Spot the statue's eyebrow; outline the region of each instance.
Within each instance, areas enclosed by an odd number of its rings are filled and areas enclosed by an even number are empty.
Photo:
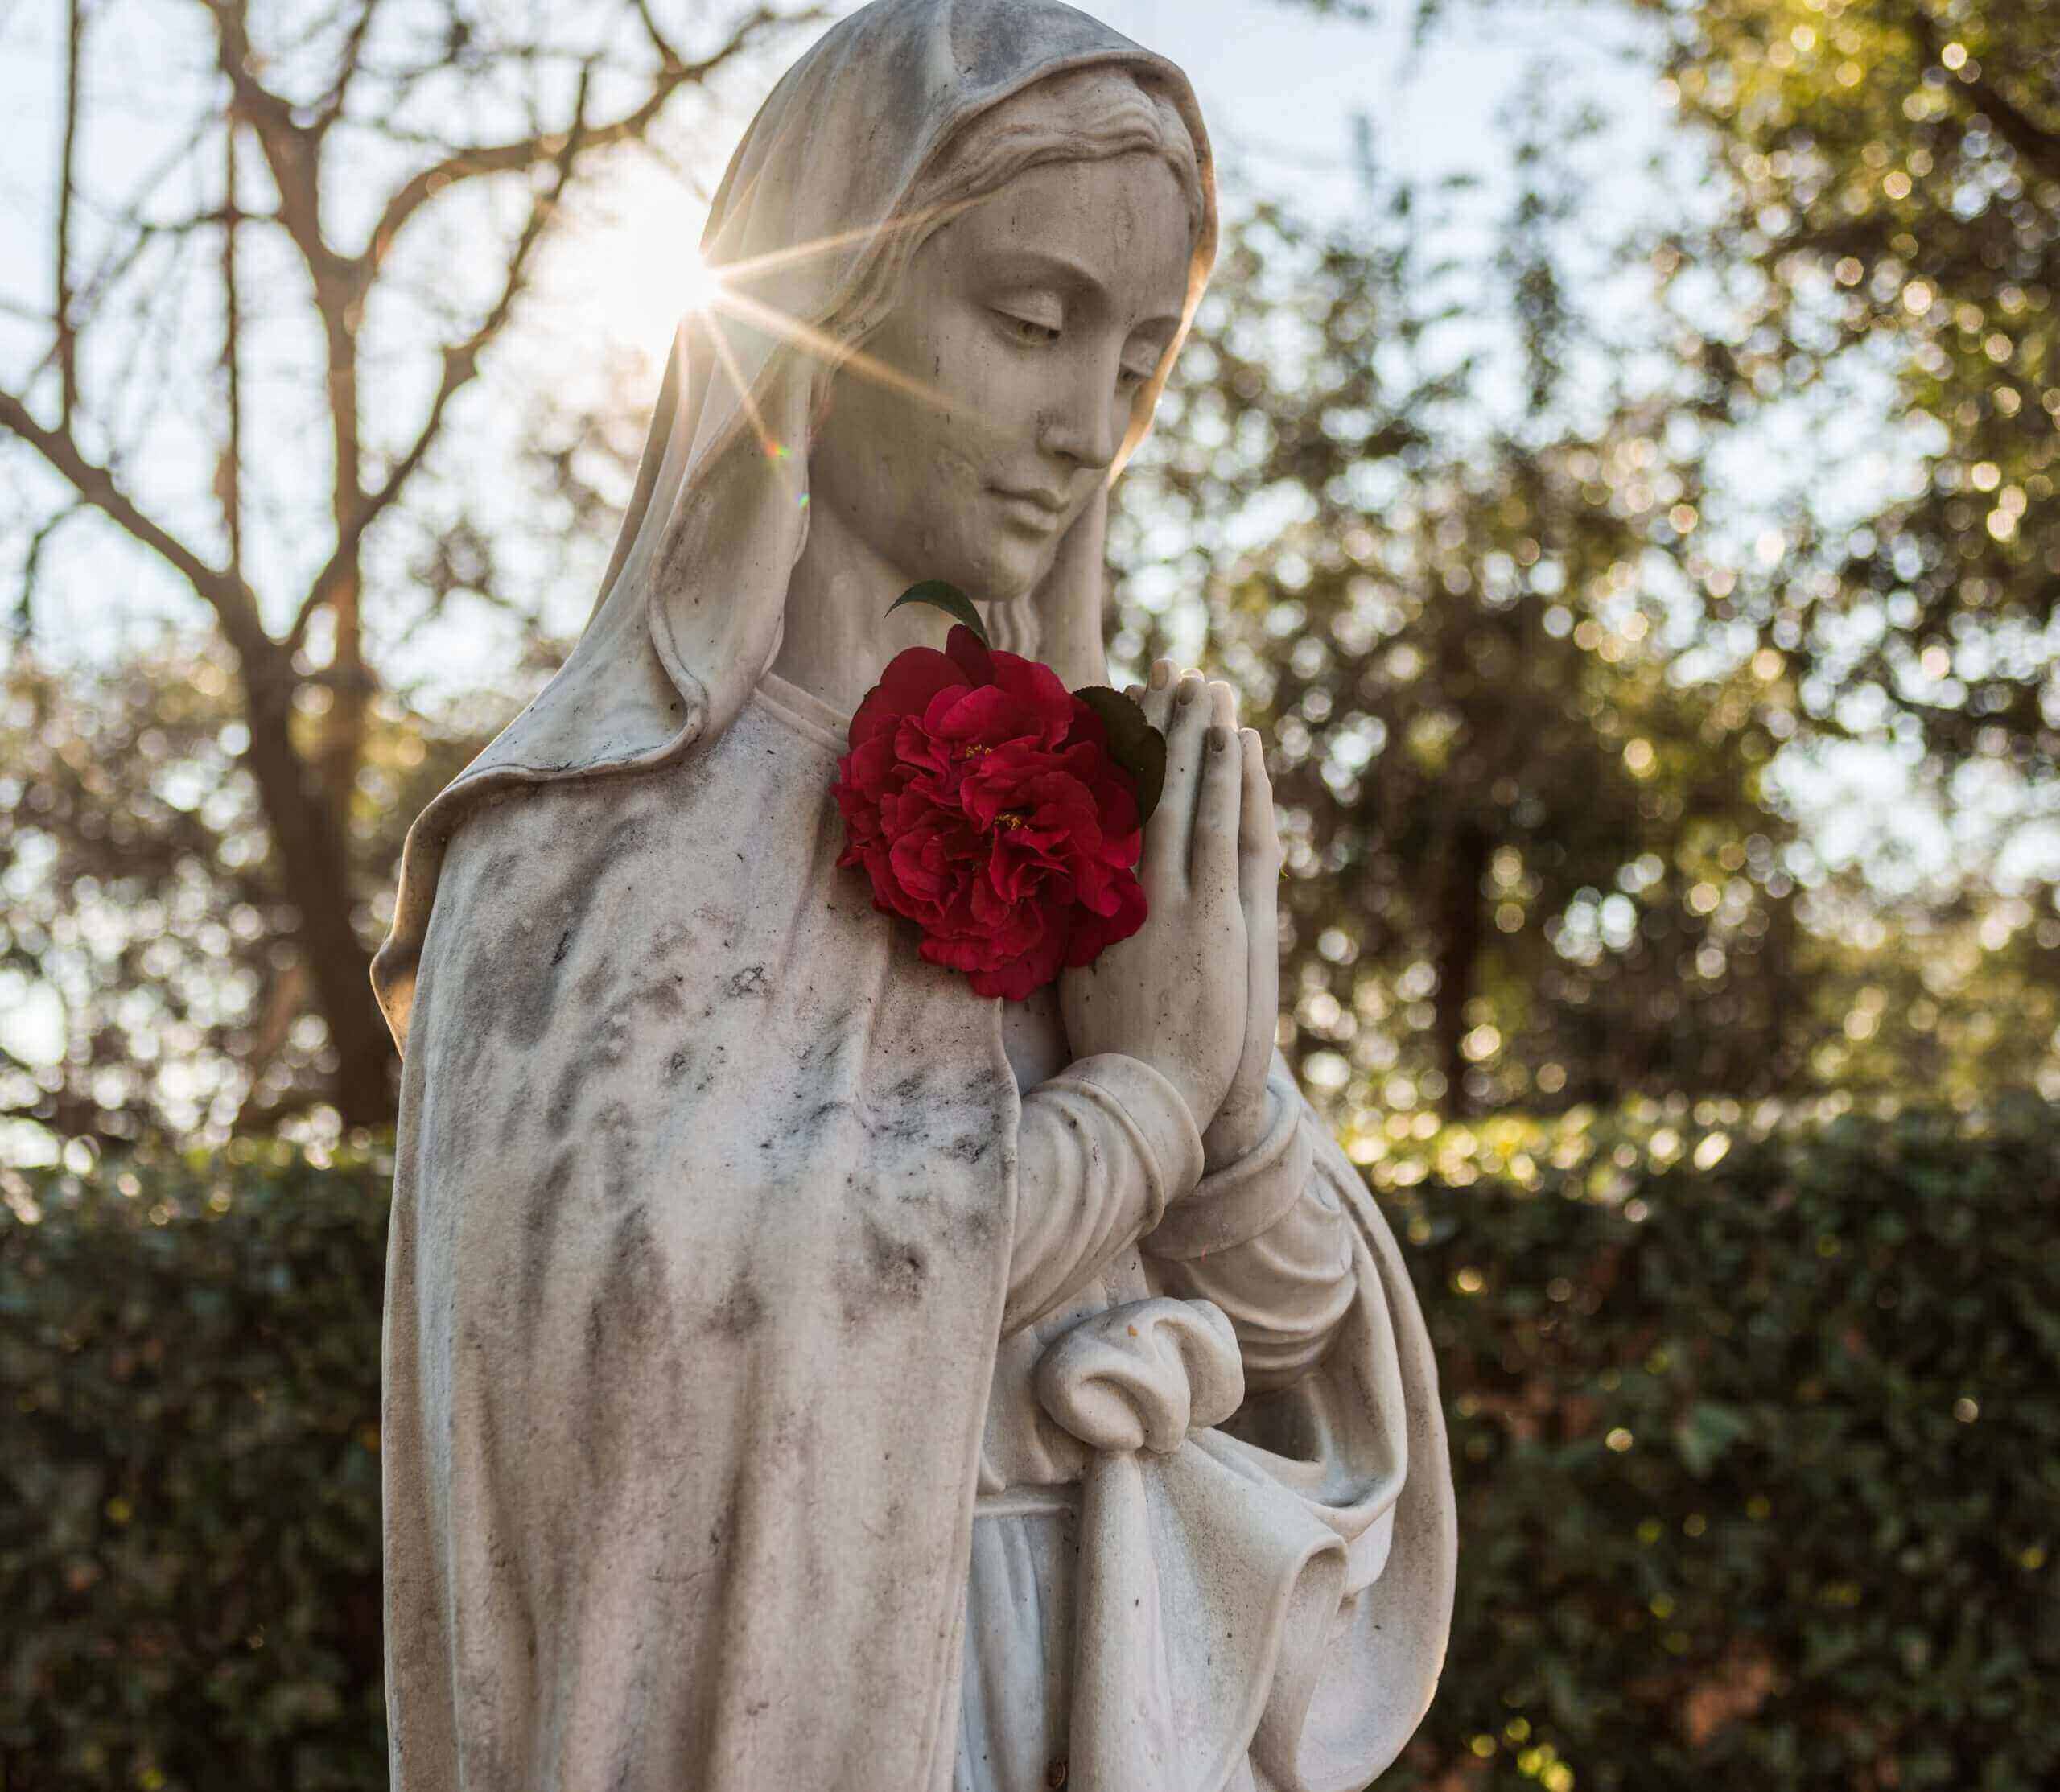
[[[1008,282],[1032,275],[1048,278],[1098,301],[1106,302],[1110,296],[1104,283],[1086,266],[1057,250],[1028,243],[1013,245],[997,257],[1002,266],[999,278]],[[1169,336],[1180,321],[1179,312],[1168,312],[1138,319],[1132,331],[1163,331]]]
[[[1019,244],[1007,249],[999,257],[1005,278],[1019,278],[1028,274],[1044,276],[1098,299],[1106,299],[1108,292],[1101,280],[1081,263],[1057,251],[1032,244]]]

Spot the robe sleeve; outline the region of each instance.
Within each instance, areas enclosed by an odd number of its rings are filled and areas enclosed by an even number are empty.
[[[1044,1316],[1160,1221],[1169,1205],[1188,1195],[1201,1176],[1204,1147],[1184,1098],[1164,1077],[1139,1058],[1106,1053],[1076,1061],[1023,1097],[1017,1153],[1019,1194],[1003,1336]]]
[[[1353,1302],[1356,1288],[1352,1230],[1341,1203],[1325,1176],[1316,1173],[1313,1128],[1321,1126],[1283,1064],[1277,1059],[1268,1081],[1268,1125],[1259,1143],[1243,1156],[1201,1178],[1193,1194],[1171,1210],[1142,1243],[1159,1283],[1170,1296],[1212,1300],[1228,1316],[1238,1338],[1250,1392],[1266,1392],[1290,1386],[1320,1360]]]

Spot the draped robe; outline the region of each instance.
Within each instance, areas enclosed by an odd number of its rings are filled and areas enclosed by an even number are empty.
[[[1012,1015],[929,963],[835,861],[839,830],[828,790],[842,719],[768,676],[806,519],[805,444],[821,359],[713,311],[682,320],[618,546],[586,632],[558,675],[416,822],[375,984],[405,1056],[386,1311],[384,1428],[389,1720],[394,1792],[1011,1791],[1061,1767],[1074,1792],[1350,1792],[1393,1757],[1431,1696],[1451,1607],[1453,1518],[1432,1363],[1394,1242],[1350,1166],[1276,1061],[1269,1135],[1248,1160],[1204,1178],[1194,1121],[1156,1071],[1119,1054],[1070,1063],[1049,1003]],[[1134,402],[1115,471],[1143,435],[1213,261],[1217,227],[1207,131],[1179,69],[1057,0],[876,0],[840,19],[779,81],[717,190],[702,251],[760,311],[855,346],[892,297],[892,247],[992,187],[954,145],[1004,105],[1049,123],[1112,70],[1169,102],[1192,141],[1201,196],[1180,329]],[[1095,495],[1036,589],[994,616],[997,642],[1050,663],[1070,686],[1100,682],[1104,492]]]
[[[1407,1739],[1433,1686],[1451,1598],[1452,1514],[1432,1362],[1390,1238],[1349,1165],[1297,1096],[1284,1156],[1342,1221],[1338,1312],[1313,1367],[1269,1366],[1263,1324],[1241,1339],[1254,1385],[1232,1425],[1117,1456],[1081,1450],[1034,1403],[1030,1378],[1049,1336],[1128,1299],[1240,1298],[1209,1275],[1240,1246],[1238,1176],[1196,1187],[1200,1143],[1164,1081],[1133,1059],[1089,1059],[1020,1092],[995,1003],[929,964],[834,860],[839,831],[827,789],[838,741],[820,705],[768,678],[707,753],[668,770],[509,793],[480,807],[450,849],[420,962],[406,1069],[387,1311],[385,1442],[389,1715],[396,1790],[939,1789],[983,1772],[962,1727],[962,1674],[1011,1646],[1005,1565],[968,1580],[977,1529],[1010,1517],[1009,1458],[1073,1478],[1028,1488],[1077,1554],[1062,1621],[1029,1677],[1064,1674],[1066,1783],[1098,1792],[1361,1786]],[[1026,1156],[1065,1200],[1117,1226],[1101,1243],[1061,1237],[1019,1252],[1044,1190],[1020,1185]],[[1011,1331],[1011,1291],[1069,1252],[1073,1302]],[[1006,1761],[979,1784],[1013,1792]]]

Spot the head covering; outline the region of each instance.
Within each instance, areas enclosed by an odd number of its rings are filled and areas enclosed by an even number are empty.
[[[373,984],[396,1039],[404,1048],[416,974],[446,847],[478,803],[523,785],[657,768],[719,739],[777,652],[788,583],[805,533],[805,444],[827,337],[852,347],[848,332],[876,321],[882,266],[952,206],[982,196],[935,180],[941,149],[991,109],[1036,84],[1093,68],[1127,72],[1176,107],[1192,141],[1201,198],[1180,328],[1136,400],[1113,476],[1139,441],[1206,282],[1217,238],[1213,175],[1207,135],[1188,80],[1176,66],[1057,0],[876,0],[830,30],[785,75],[752,121],[716,194],[702,245],[711,271],[736,270],[728,315],[695,311],[678,326],[629,508],[593,614],[574,652],[544,690],[418,817],[405,844],[393,929],[373,963]],[[1048,661],[1073,686],[1106,679],[1101,642],[1106,487],[1060,542],[1051,571],[1003,635],[1005,644]],[[815,336],[814,349],[782,339],[779,318]]]

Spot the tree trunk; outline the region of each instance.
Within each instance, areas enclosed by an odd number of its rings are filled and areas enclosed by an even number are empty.
[[[340,814],[294,748],[290,734],[292,680],[287,668],[253,667],[247,659],[242,663],[250,736],[245,756],[277,847],[287,896],[297,911],[296,943],[307,966],[337,1061],[331,1098],[347,1126],[378,1125],[391,1121],[396,1111],[393,1047],[369,985],[371,954],[359,939],[352,921],[350,869]]]

